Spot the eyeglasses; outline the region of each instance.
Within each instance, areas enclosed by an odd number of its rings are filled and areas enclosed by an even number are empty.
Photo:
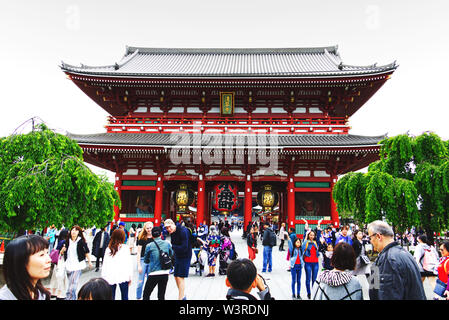
[[[371,238],[376,235],[378,235],[378,233],[376,233],[372,235],[368,235],[369,240],[371,241],[372,239]]]

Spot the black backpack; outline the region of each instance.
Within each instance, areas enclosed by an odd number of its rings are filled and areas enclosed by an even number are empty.
[[[166,252],[162,251],[158,245],[156,241],[154,241],[155,245],[156,245],[159,252],[159,258],[162,271],[163,270],[169,270],[173,268],[174,261],[173,257]]]

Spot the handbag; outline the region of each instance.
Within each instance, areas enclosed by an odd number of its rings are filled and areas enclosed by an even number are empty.
[[[63,257],[61,256],[58,260],[58,262],[56,268],[56,276],[58,279],[62,279],[66,274],[65,261]]]
[[[54,249],[50,254],[51,261],[53,264],[57,264],[58,263],[59,255],[59,250]]]
[[[444,294],[444,293],[446,290],[446,284],[444,282],[437,278],[435,287],[433,292],[441,297],[445,297]]]

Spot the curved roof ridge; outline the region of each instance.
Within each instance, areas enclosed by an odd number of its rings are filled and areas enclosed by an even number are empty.
[[[324,53],[326,50],[335,54],[337,54],[338,46],[310,47],[296,47],[274,48],[165,48],[143,47],[137,47],[127,46],[126,50],[126,54],[133,53],[138,50],[142,54],[203,54],[207,53],[218,54],[277,54],[300,53]]]

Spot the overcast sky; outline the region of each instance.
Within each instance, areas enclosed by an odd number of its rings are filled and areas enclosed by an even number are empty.
[[[125,52],[125,46],[166,47],[265,47],[305,47],[338,45],[343,63],[352,65],[387,64],[396,60],[399,67],[388,82],[350,119],[351,133],[372,136],[384,134],[391,136],[407,132],[417,135],[425,131],[433,131],[445,140],[449,139],[448,113],[449,73],[449,0],[414,1],[410,0],[323,0],[319,1],[285,0],[268,1],[256,0],[192,0],[160,1],[145,0],[55,1],[15,1],[2,2],[0,10],[1,115],[0,120],[0,136],[7,136],[26,120],[37,115],[52,128],[79,134],[104,132],[107,114],[71,82],[59,68],[61,60],[70,64],[105,65],[119,61]]]

